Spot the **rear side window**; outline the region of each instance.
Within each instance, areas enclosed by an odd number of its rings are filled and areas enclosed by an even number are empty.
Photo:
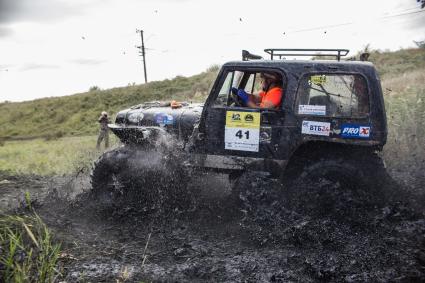
[[[369,113],[369,101],[368,88],[365,80],[363,76],[356,74],[312,74],[303,77],[300,82],[297,95],[298,98],[296,108],[297,114],[302,115],[328,116],[335,117],[363,117]]]

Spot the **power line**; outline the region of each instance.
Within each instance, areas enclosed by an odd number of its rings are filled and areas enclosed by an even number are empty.
[[[421,10],[417,11],[402,13],[388,16],[384,16],[377,19],[380,19],[390,18],[397,17],[411,14],[422,13],[420,12],[425,12],[425,10]]]
[[[354,22],[347,22],[349,23],[345,23],[330,25],[324,26],[312,28],[301,29],[292,31],[292,33],[296,33],[310,31],[323,29],[327,28],[331,28],[336,27],[350,25],[354,24]]]
[[[297,33],[309,31],[325,29],[329,28],[333,28],[343,26],[352,25],[357,23],[355,22],[349,22],[345,23],[342,23],[324,26],[311,28],[301,29],[290,31],[292,33]],[[382,16],[376,19],[381,20],[408,15],[413,14],[424,12],[425,12],[425,10],[421,10],[417,11],[414,11],[410,12],[402,13],[386,16]]]

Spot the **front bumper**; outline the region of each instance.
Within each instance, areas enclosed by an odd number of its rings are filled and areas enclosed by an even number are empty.
[[[109,129],[124,143],[131,143],[142,144],[146,142],[147,140],[152,139],[158,136],[158,134],[164,134],[168,133],[161,127],[149,126],[132,126],[112,124],[108,124]]]

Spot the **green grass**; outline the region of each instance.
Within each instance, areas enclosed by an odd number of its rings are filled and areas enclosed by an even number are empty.
[[[82,137],[66,137],[55,140],[47,141],[43,139],[38,139],[22,141],[6,141],[3,146],[0,146],[0,171],[11,171],[12,173],[23,174],[52,175],[59,175],[72,173],[83,166],[90,168],[92,161],[101,153],[95,149],[97,136],[84,136]],[[118,143],[118,140],[110,133],[111,145]]]
[[[27,215],[0,215],[0,282],[13,282],[17,283],[30,282],[55,282],[60,275],[57,266],[60,250],[60,245],[53,242],[52,235],[47,227],[35,212],[33,211]]]

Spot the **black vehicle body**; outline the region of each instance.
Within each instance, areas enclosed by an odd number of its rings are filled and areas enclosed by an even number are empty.
[[[119,112],[116,117],[115,124],[110,124],[109,127],[115,135],[119,137],[121,141],[127,144],[136,144],[146,142],[147,135],[149,135],[149,130],[160,129],[172,134],[176,138],[186,143],[192,134],[195,125],[198,124],[203,108],[203,104],[193,104],[183,103],[182,107],[175,109],[171,108],[170,103],[154,102],[141,104]]]
[[[285,174],[285,168],[298,157],[314,156],[337,149],[342,149],[347,153],[354,152],[363,152],[367,154],[382,150],[387,138],[387,128],[384,104],[379,77],[372,63],[355,61],[309,60],[256,60],[230,62],[223,65],[207,99],[204,104],[184,104],[182,108],[172,109],[169,104],[151,103],[136,106],[118,113],[114,124],[108,126],[125,144],[143,144],[149,136],[149,131],[153,129],[164,130],[170,133],[182,142],[182,149],[189,153],[193,159],[190,165],[227,172],[239,171],[249,169],[264,171],[277,175]],[[230,86],[247,89],[250,79],[255,81],[257,74],[268,71],[279,72],[283,77],[283,97],[281,106],[277,109],[250,108],[237,106],[231,95],[230,87],[227,91],[227,99],[221,93],[228,77],[232,77]],[[243,117],[260,117],[259,125],[255,125],[255,131],[259,131],[256,141],[257,146],[228,142],[230,127],[228,113],[246,115]],[[355,97],[344,89],[354,89],[356,84],[361,85],[361,95]],[[241,124],[241,132],[236,132],[242,140],[247,124]],[[324,90],[326,85],[332,83],[333,93]],[[311,104],[315,97],[317,101],[326,100],[323,104]],[[233,79],[237,72],[240,77],[236,85]],[[337,92],[342,88],[347,95],[344,97]],[[303,96],[306,90],[310,93],[308,99]],[[223,103],[217,103],[221,94]],[[364,136],[360,135],[359,131],[365,131]],[[241,146],[235,150],[232,146]],[[254,83],[249,88],[254,90]],[[360,103],[364,109],[360,111]]]

